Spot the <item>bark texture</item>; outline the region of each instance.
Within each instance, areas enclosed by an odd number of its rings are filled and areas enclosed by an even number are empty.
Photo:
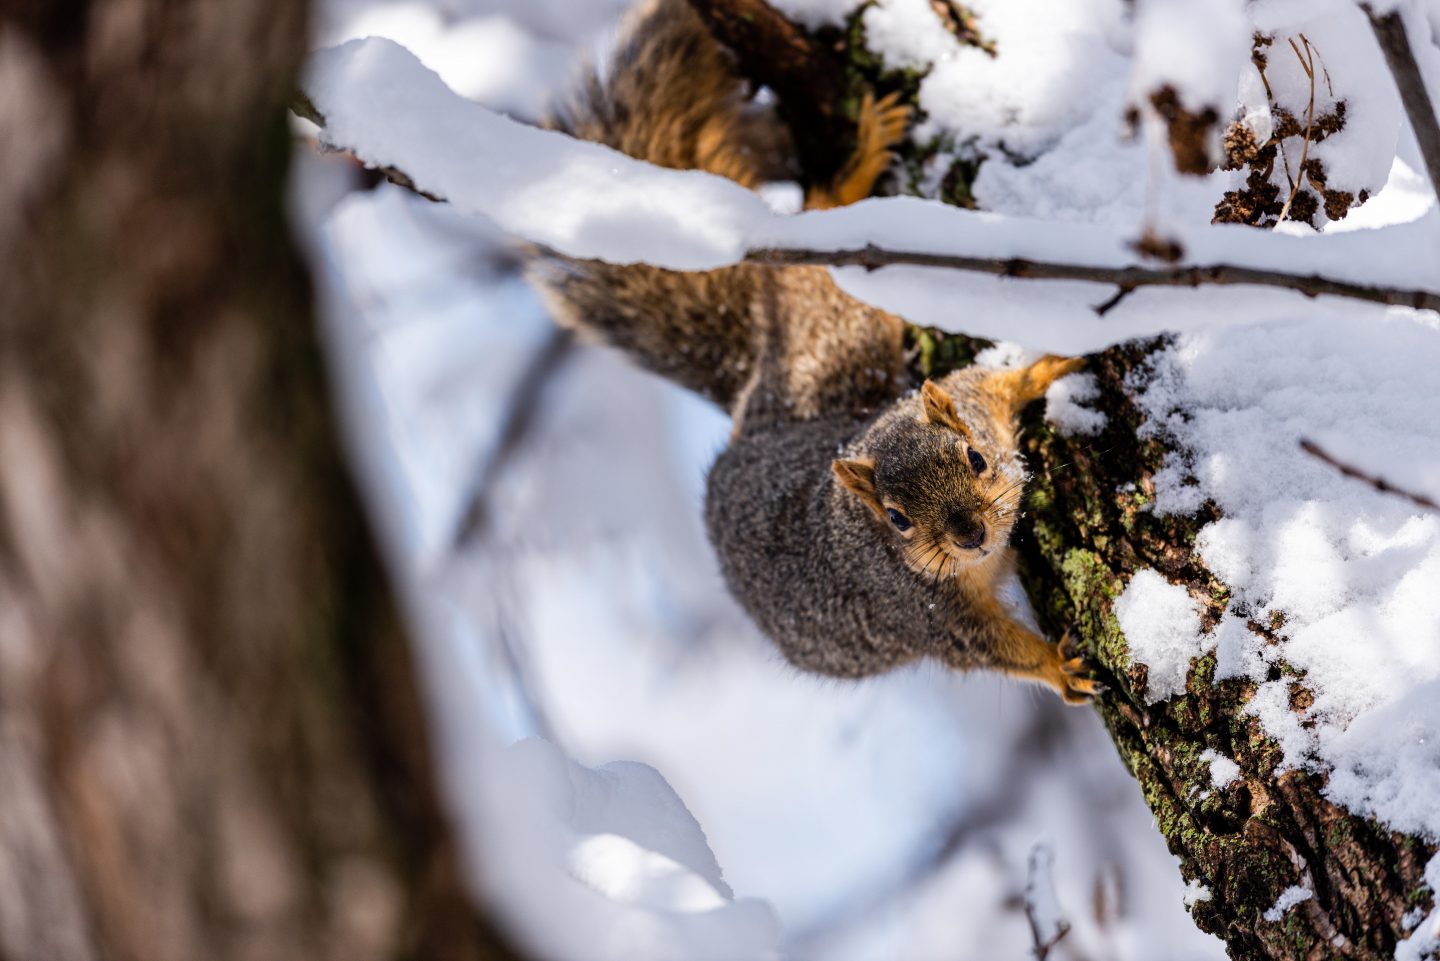
[[[1405,933],[1401,918],[1416,907],[1429,909],[1436,895],[1423,884],[1423,871],[1436,846],[1386,829],[1324,800],[1322,774],[1278,770],[1282,752],[1242,710],[1255,689],[1247,680],[1216,681],[1213,654],[1195,662],[1185,694],[1153,706],[1145,704],[1145,669],[1133,666],[1111,607],[1132,574],[1152,567],[1205,603],[1212,623],[1226,607],[1227,591],[1193,552],[1196,534],[1215,514],[1211,507],[1192,517],[1158,517],[1145,509],[1154,497],[1153,475],[1166,454],[1163,440],[1138,438],[1141,418],[1134,396],[1148,376],[1147,359],[1163,342],[1125,344],[1090,359],[1100,387],[1107,426],[1100,436],[1073,443],[1050,430],[1035,409],[1029,419],[1025,452],[1036,478],[1017,537],[1026,588],[1044,625],[1054,636],[1068,628],[1083,641],[1112,691],[1096,703],[1122,758],[1136,778],[1171,851],[1181,859],[1184,878],[1207,886],[1211,895],[1192,910],[1199,927],[1222,937],[1236,959],[1388,959]],[[938,375],[972,361],[975,341],[912,328],[916,375]],[[1242,775],[1222,790],[1213,790],[1204,750],[1214,749],[1238,761]],[[716,36],[735,46],[742,67],[758,59],[767,46],[742,31],[720,29]],[[1298,884],[1314,895],[1273,922],[1263,918],[1283,891]],[[853,84],[864,80],[871,59],[852,44],[838,48]],[[838,82],[795,86],[790,96],[826,98],[836,89],[855,90]],[[815,105],[791,104],[785,113],[791,123],[824,113]],[[1293,678],[1292,703],[1302,709],[1310,696],[1300,675]],[[755,3],[716,0],[705,5],[743,12]],[[1271,637],[1279,624],[1253,624],[1256,633]],[[794,131],[796,143],[805,142],[806,131]]]
[[[0,960],[476,958],[506,956],[470,903],[437,795],[411,655],[339,453],[311,316],[308,284],[283,215],[283,183],[290,142],[283,108],[307,40],[304,4],[287,0],[13,0],[0,9],[0,526]]]
[[[1151,706],[1144,703],[1145,668],[1132,665],[1111,606],[1135,571],[1152,567],[1205,603],[1209,628],[1225,609],[1228,593],[1193,553],[1196,533],[1215,516],[1211,507],[1192,517],[1158,517],[1145,509],[1154,497],[1153,475],[1165,456],[1163,441],[1136,439],[1141,420],[1133,395],[1147,375],[1146,358],[1159,344],[1152,342],[1119,346],[1091,359],[1108,425],[1099,436],[1074,443],[1050,430],[1034,410],[1028,426],[1026,452],[1036,478],[1028,518],[1021,532],[1022,570],[1028,593],[1048,630],[1078,632],[1112,688],[1097,706],[1126,765],[1135,777],[1187,881],[1199,881],[1211,894],[1191,911],[1200,927],[1223,938],[1236,959],[1389,959],[1406,932],[1401,918],[1416,907],[1428,907],[1436,896],[1423,883],[1424,868],[1436,849],[1417,838],[1391,832],[1324,799],[1324,775],[1279,769],[1281,750],[1243,710],[1256,688],[1247,678],[1216,681],[1213,653],[1194,663],[1184,694]],[[1223,789],[1213,789],[1206,748],[1236,759],[1242,774]],[[1263,917],[1282,892],[1296,885],[1314,894],[1275,922]],[[1310,702],[1303,678],[1282,666],[1273,668],[1272,681],[1291,674],[1291,703],[1300,709]],[[1251,624],[1257,634],[1271,637],[1279,625]]]
[[[858,99],[853,96],[853,80],[847,76],[842,44],[814,37],[761,0],[690,0],[716,37],[736,55],[739,73],[759,86],[768,86],[779,96],[778,110],[795,136],[795,149],[805,183],[828,184],[852,151],[855,137]]]

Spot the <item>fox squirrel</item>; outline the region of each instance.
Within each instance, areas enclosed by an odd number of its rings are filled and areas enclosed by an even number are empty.
[[[1017,621],[996,598],[997,584],[1015,569],[1008,543],[1026,480],[1016,441],[1018,411],[1083,361],[1050,355],[1021,370],[964,369],[915,389],[904,363],[902,320],[842,293],[824,268],[738,265],[701,274],[549,256],[535,258],[530,273],[560,322],[597,333],[647,367],[727,408],[735,420],[731,442],[709,472],[705,520],[731,591],[793,665],[829,675],[859,678],[930,656],[958,669],[985,667],[1049,685],[1074,704],[1101,690],[1066,640],[1053,644]],[[551,126],[661,166],[710,171],[755,190],[767,181],[789,178],[784,125],[749,99],[727,51],[715,41],[687,0],[651,0],[634,13],[605,76],[591,76]],[[865,198],[885,169],[910,115],[893,100],[866,98],[860,108],[856,152],[832,183],[809,188],[807,208],[838,206]]]

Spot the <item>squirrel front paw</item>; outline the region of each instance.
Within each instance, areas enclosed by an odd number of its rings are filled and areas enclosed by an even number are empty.
[[[1103,683],[1089,676],[1093,666],[1079,649],[1079,645],[1067,630],[1056,646],[1057,656],[1057,677],[1052,682],[1067,704],[1084,704],[1108,690]]]

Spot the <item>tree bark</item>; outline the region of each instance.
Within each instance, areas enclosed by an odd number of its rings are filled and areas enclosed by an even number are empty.
[[[284,108],[306,45],[305,5],[287,0],[108,0],[11,0],[0,13],[0,475],[0,959],[476,959],[508,956],[472,905],[437,791],[412,657],[338,448],[312,317],[307,277],[289,238],[282,197],[290,142]]]
[[[828,184],[839,171],[844,158],[851,154],[856,134],[856,113],[860,99],[854,96],[855,83],[846,73],[846,61],[842,56],[843,43],[832,37],[829,42],[813,36],[761,0],[689,0],[716,38],[736,55],[738,71],[757,86],[770,87],[778,96],[778,110],[793,134],[796,153],[805,183]]]
[[[1423,884],[1424,868],[1437,849],[1422,839],[1391,832],[1324,799],[1324,775],[1278,769],[1282,752],[1243,709],[1256,687],[1247,680],[1216,681],[1213,654],[1194,664],[1185,694],[1152,706],[1144,702],[1145,669],[1132,665],[1111,607],[1132,574],[1152,567],[1206,603],[1212,623],[1225,609],[1227,590],[1202,564],[1193,549],[1198,530],[1217,515],[1211,507],[1192,517],[1160,517],[1142,508],[1154,498],[1153,476],[1165,457],[1163,441],[1138,438],[1142,418],[1133,398],[1147,376],[1147,359],[1163,341],[1119,345],[1089,360],[1101,391],[1095,405],[1107,415],[1103,434],[1074,443],[1049,429],[1036,409],[1028,417],[1024,452],[1035,478],[1017,540],[1024,584],[1044,627],[1055,636],[1067,629],[1081,639],[1111,690],[1096,703],[1124,762],[1136,778],[1185,879],[1208,887],[1210,898],[1198,901],[1192,912],[1199,927],[1224,939],[1232,957],[1243,959],[1388,959],[1405,933],[1401,918],[1416,907],[1430,907],[1436,895]],[[939,375],[972,361],[976,344],[963,337],[911,328],[918,376]],[[1208,747],[1237,760],[1242,775],[1223,790],[1213,790],[1207,762],[1199,757]],[[755,62],[768,46],[743,31],[719,30],[721,42],[742,45],[736,56],[742,66]],[[1314,894],[1275,922],[1263,917],[1282,892],[1299,884]],[[828,98],[840,82],[793,84],[790,97]],[[784,115],[791,124],[826,113],[813,104],[791,104]],[[716,0],[708,6],[748,11],[754,0]],[[1291,688],[1297,706],[1309,695],[1298,677]],[[851,73],[864,76],[867,64],[849,65]],[[796,143],[806,142],[807,131],[795,131]],[[1262,636],[1273,627],[1252,625]]]
[[[1422,877],[1436,846],[1392,831],[1325,800],[1323,774],[1279,770],[1281,750],[1244,709],[1257,687],[1248,679],[1215,680],[1215,656],[1206,654],[1193,665],[1184,694],[1151,706],[1144,703],[1145,668],[1132,664],[1111,606],[1135,571],[1151,567],[1207,604],[1207,627],[1224,612],[1228,592],[1192,551],[1199,528],[1219,515],[1209,506],[1193,517],[1161,517],[1143,508],[1155,498],[1154,476],[1166,453],[1162,441],[1137,437],[1142,419],[1133,392],[1144,383],[1146,359],[1162,342],[1126,344],[1089,359],[1108,424],[1101,435],[1072,441],[1049,429],[1036,409],[1028,420],[1025,452],[1035,479],[1019,538],[1023,580],[1043,625],[1056,634],[1067,628],[1081,636],[1112,690],[1096,704],[1123,760],[1136,778],[1172,853],[1181,858],[1184,879],[1204,885],[1211,894],[1191,910],[1199,927],[1223,938],[1236,959],[1390,959],[1405,932],[1402,916],[1434,901]],[[1238,762],[1242,775],[1223,789],[1214,789],[1203,750],[1214,749]],[[1296,885],[1314,894],[1275,922],[1263,918],[1282,892]],[[1298,676],[1291,684],[1292,703],[1300,707],[1309,695]],[[1257,634],[1267,635],[1271,625],[1251,624]]]

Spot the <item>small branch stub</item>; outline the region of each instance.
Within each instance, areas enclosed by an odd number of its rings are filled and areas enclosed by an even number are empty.
[[[1409,40],[1402,14],[1398,10],[1382,16],[1375,13],[1368,3],[1362,7],[1368,16],[1375,36],[1394,78],[1403,104],[1417,139],[1433,191],[1440,191],[1440,126]]]

